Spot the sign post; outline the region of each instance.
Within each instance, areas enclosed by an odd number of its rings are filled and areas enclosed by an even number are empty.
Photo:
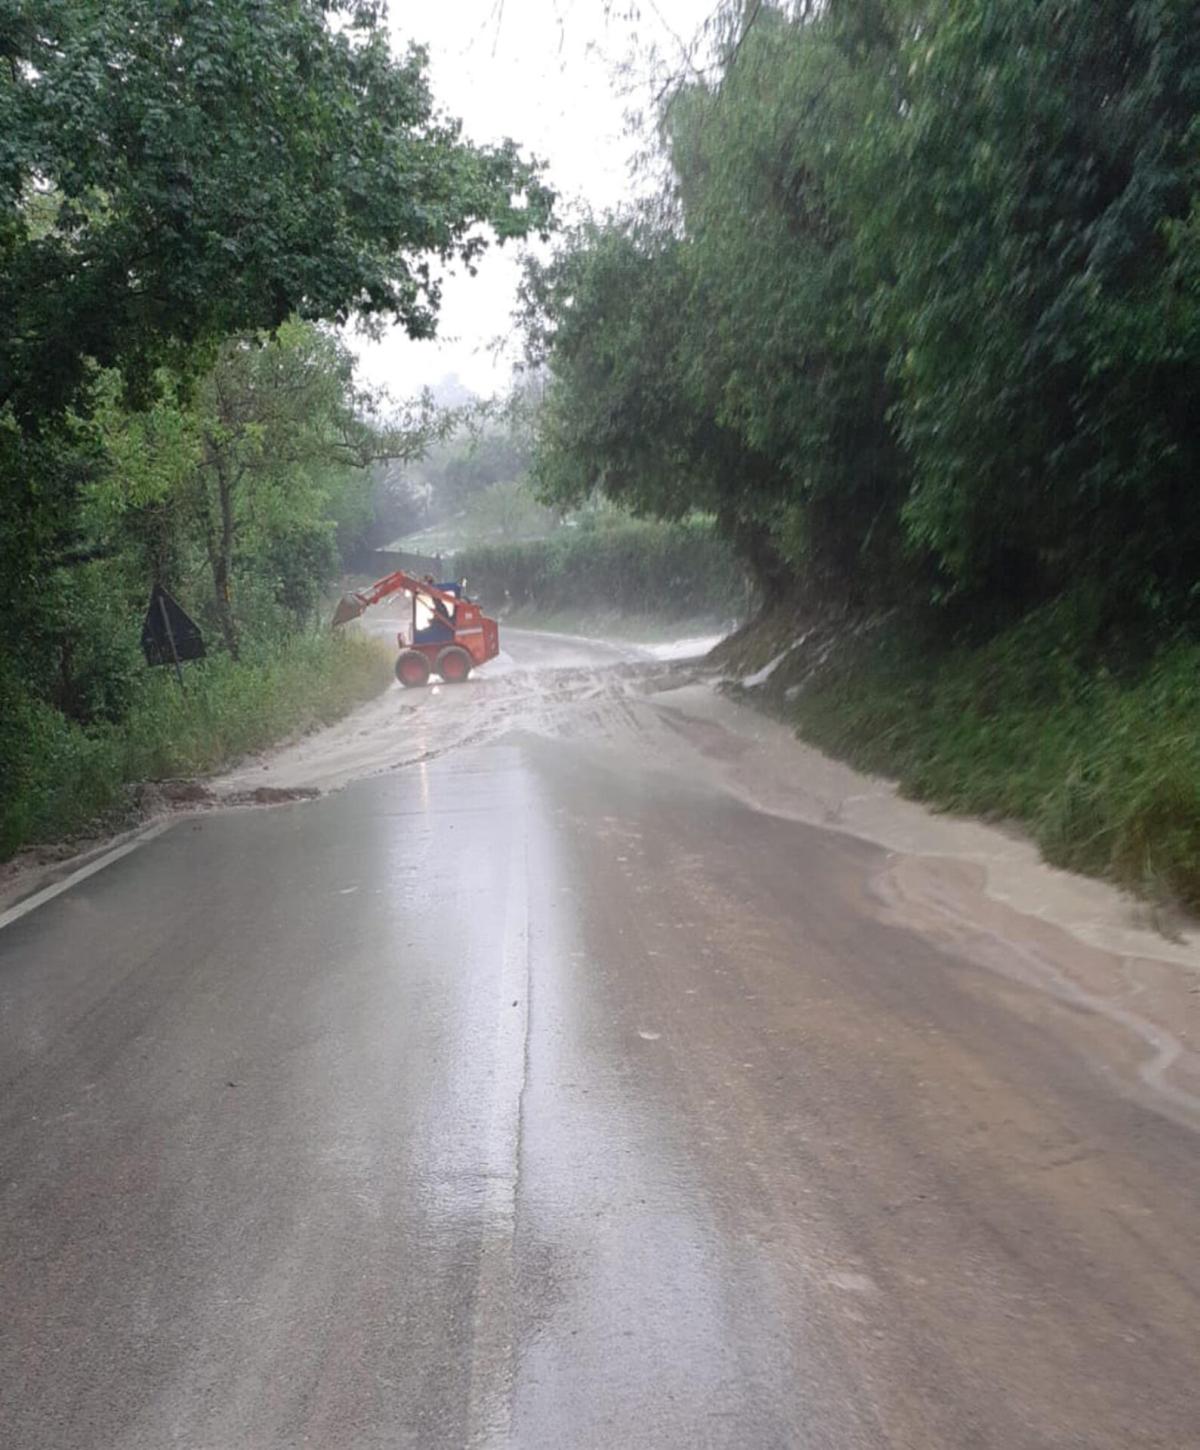
[[[164,595],[160,593],[158,597],[158,605],[162,624],[169,644],[177,680],[182,691],[184,687],[183,675],[177,647]]]
[[[202,636],[198,626],[160,584],[154,584],[141,636],[142,649],[149,666],[173,664],[180,687],[185,687],[181,666],[183,660],[203,658],[206,652]]]

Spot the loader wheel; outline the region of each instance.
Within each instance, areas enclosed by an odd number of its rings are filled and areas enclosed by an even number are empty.
[[[409,688],[422,686],[428,683],[430,675],[430,665],[426,657],[419,652],[411,649],[405,649],[399,655],[395,664],[395,676],[401,684]]]
[[[436,669],[446,683],[460,683],[466,680],[471,670],[473,662],[467,651],[459,646],[447,646],[438,656]]]

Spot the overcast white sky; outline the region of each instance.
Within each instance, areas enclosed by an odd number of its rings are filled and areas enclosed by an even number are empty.
[[[434,94],[443,109],[463,120],[466,133],[480,143],[511,136],[526,150],[548,161],[549,179],[569,203],[579,197],[598,210],[614,204],[631,192],[627,166],[635,144],[624,132],[624,114],[630,102],[614,72],[616,63],[630,53],[632,40],[671,48],[675,35],[690,37],[712,10],[716,0],[620,0],[611,7],[626,18],[606,18],[604,0],[443,0],[419,5],[393,0],[391,21],[398,48],[409,38],[429,47]],[[517,348],[497,359],[489,351],[492,339],[510,334],[518,271],[516,247],[490,250],[476,277],[454,276],[446,281],[439,341],[415,344],[396,331],[378,343],[354,340],[364,378],[400,399],[455,372],[473,390],[485,396],[506,389]]]

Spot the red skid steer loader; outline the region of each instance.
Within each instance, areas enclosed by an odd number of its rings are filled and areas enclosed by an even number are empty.
[[[431,673],[437,673],[447,684],[464,682],[473,668],[495,658],[499,651],[499,633],[496,621],[482,614],[480,607],[466,596],[463,585],[422,579],[397,570],[363,590],[342,595],[331,624],[336,629],[388,596],[399,592],[412,601],[408,628],[397,635],[400,652],[395,665],[396,678],[407,688],[428,684]]]

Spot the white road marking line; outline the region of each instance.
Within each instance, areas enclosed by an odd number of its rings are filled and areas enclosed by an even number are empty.
[[[0,914],[0,931],[116,861],[129,854],[173,825],[174,821],[168,820],[159,823],[141,832],[137,836],[75,871],[65,878],[39,891]]]
[[[520,840],[512,853],[499,977],[493,1087],[486,1147],[487,1159],[482,1211],[482,1239],[471,1336],[470,1367],[465,1443],[472,1450],[499,1450],[510,1445],[515,1349],[514,1300],[516,1215],[520,1168],[522,1099],[526,1082],[530,983],[529,916],[529,885],[526,843]]]

